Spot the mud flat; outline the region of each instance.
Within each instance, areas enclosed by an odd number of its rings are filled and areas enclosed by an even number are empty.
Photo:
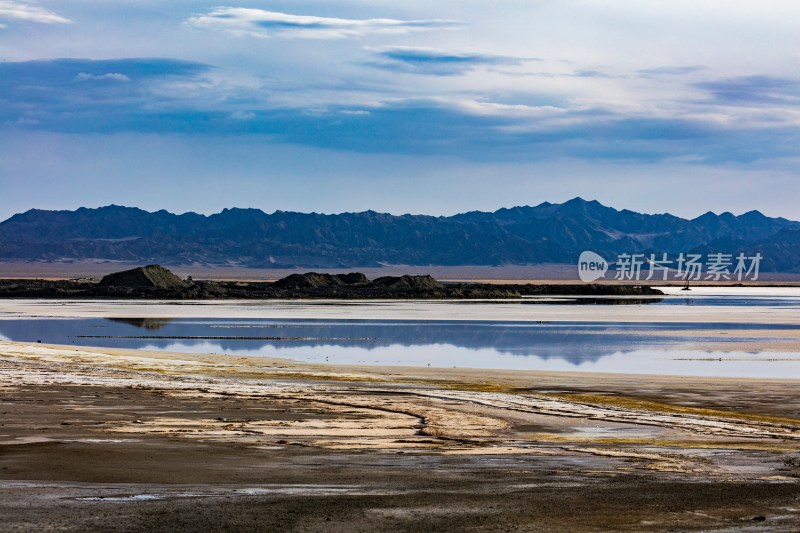
[[[699,378],[396,367],[349,367],[302,364],[288,360],[68,347],[2,342],[0,346],[0,515],[3,531],[193,531],[202,530],[373,531],[541,530],[546,531],[796,531],[800,519],[800,403],[797,381]]]

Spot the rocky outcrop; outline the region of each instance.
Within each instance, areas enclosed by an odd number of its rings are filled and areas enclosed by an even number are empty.
[[[150,265],[110,274],[103,277],[99,283],[100,287],[117,287],[137,289],[152,289],[171,290],[188,288],[190,284],[184,281],[167,269],[159,265]]]
[[[645,286],[607,284],[513,284],[441,283],[430,276],[386,276],[370,281],[361,273],[334,274],[316,273],[293,274],[275,282],[207,281],[185,282],[163,267],[152,265],[106,276],[100,283],[83,280],[0,280],[0,298],[125,298],[148,299],[314,299],[348,300],[383,299],[503,299],[549,295],[588,296],[592,298],[577,299],[575,303],[648,303],[658,300],[649,297],[664,295],[660,290]],[[140,327],[159,327],[161,324],[144,324]],[[627,298],[606,298],[609,296],[627,296]]]
[[[377,278],[372,283],[377,287],[382,287],[391,290],[400,290],[405,291],[410,290],[431,291],[440,290],[444,288],[442,284],[429,275],[422,275],[416,276],[404,275],[399,277],[389,276]]]
[[[327,287],[333,287],[349,285],[365,284],[370,282],[364,274],[356,272],[345,274],[330,274],[324,273],[311,272],[300,274],[292,274],[275,282],[272,286],[283,289],[311,289]]]

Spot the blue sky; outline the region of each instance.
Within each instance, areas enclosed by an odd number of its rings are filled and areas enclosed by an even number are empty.
[[[800,4],[795,2],[580,0],[474,2],[470,0],[426,2],[416,0],[231,2],[124,0],[0,0],[0,219],[30,208],[73,208],[114,203],[181,212],[191,210],[209,213],[231,206],[330,212],[365,210],[442,214],[589,197],[616,207],[694,217],[708,210],[742,212],[756,208],[770,215],[798,219],[796,184],[800,171]]]

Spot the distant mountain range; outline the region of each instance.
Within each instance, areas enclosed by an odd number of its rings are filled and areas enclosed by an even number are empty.
[[[29,210],[0,223],[0,260],[117,260],[141,263],[231,265],[254,267],[292,267],[315,268],[362,267],[385,265],[491,265],[557,263],[575,263],[581,251],[590,249],[612,260],[619,253],[742,252],[763,254],[762,271],[800,272],[800,222],[767,217],[755,210],[738,216],[726,212],[719,215],[710,212],[690,220],[667,214],[652,215],[610,208],[597,202],[576,198],[561,204],[544,203],[485,212],[474,211],[452,216],[392,215],[371,211],[330,215],[279,211],[269,214],[257,209],[227,209],[209,216],[193,213],[177,215],[163,210],[155,212],[114,205],[95,209],[81,208],[74,211]]]

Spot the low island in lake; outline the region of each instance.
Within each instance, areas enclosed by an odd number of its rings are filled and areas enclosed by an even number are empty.
[[[506,299],[536,296],[566,295],[603,298],[611,296],[650,297],[664,295],[660,290],[644,285],[604,284],[499,284],[477,283],[442,283],[428,275],[385,276],[370,280],[362,273],[331,274],[311,272],[291,275],[273,282],[221,281],[182,279],[161,265],[150,265],[107,275],[100,280],[64,280],[18,279],[0,280],[0,298],[78,298],[193,299],[482,299]]]

